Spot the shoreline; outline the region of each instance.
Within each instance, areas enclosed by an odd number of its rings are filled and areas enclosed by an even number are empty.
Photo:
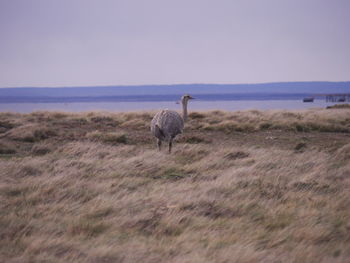
[[[11,111],[23,113],[28,113],[41,110],[73,112],[96,111],[134,112],[136,111],[153,110],[157,110],[166,108],[175,110],[180,109],[180,106],[173,101],[167,101],[165,102],[115,102],[75,103],[0,103],[0,112],[7,111]],[[256,110],[294,110],[312,108],[324,108],[342,103],[334,102],[327,102],[323,100],[316,100],[311,103],[305,103],[300,100],[260,100],[256,101],[252,100],[242,101],[238,100],[234,101],[206,101],[194,100],[190,106],[190,110],[198,111],[219,110],[226,110],[230,111],[255,109]],[[348,104],[345,101],[343,104]]]

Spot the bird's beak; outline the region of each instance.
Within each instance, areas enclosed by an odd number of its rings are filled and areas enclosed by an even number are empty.
[[[196,99],[194,97],[190,96],[189,95],[189,99]]]

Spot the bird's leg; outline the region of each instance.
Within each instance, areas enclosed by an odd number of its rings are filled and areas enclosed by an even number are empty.
[[[157,139],[157,143],[159,151],[161,151],[161,145],[162,143],[160,139]]]
[[[171,153],[172,145],[172,139],[170,139],[169,144],[169,153]]]

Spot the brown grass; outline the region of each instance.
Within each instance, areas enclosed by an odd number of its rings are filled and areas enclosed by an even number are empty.
[[[338,109],[345,108],[349,109],[350,108],[350,104],[338,104],[331,106],[327,106],[327,109]]]
[[[184,134],[177,139],[171,155],[157,151],[154,139],[149,132],[149,123],[154,113],[85,113],[77,114],[38,112],[30,114],[0,113],[0,262],[350,262],[350,109],[328,110],[284,111],[202,112],[191,113]]]

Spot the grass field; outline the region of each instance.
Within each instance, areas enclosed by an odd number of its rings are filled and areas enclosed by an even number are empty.
[[[127,113],[96,112],[73,114],[54,112],[39,112],[28,114],[0,113],[0,262],[92,262],[97,263],[132,262],[350,262],[350,108],[345,108],[296,111],[191,112],[184,134],[177,139],[170,155],[165,150],[159,152],[148,128],[153,112]]]

